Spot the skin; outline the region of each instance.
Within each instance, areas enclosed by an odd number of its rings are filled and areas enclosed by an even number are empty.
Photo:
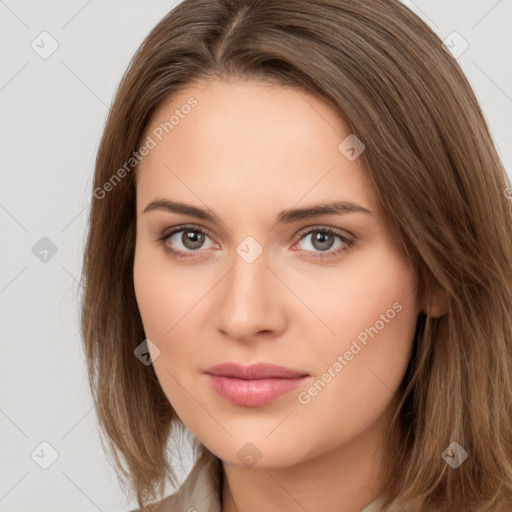
[[[209,84],[198,82],[160,105],[150,120],[144,138],[192,96],[199,102],[144,158],[137,169],[137,227],[134,272],[135,291],[146,335],[161,351],[152,364],[166,396],[189,431],[223,461],[225,479],[222,512],[297,511],[358,512],[382,493],[380,470],[386,433],[411,353],[416,318],[422,308],[417,299],[415,274],[398,250],[361,156],[350,162],[337,146],[352,132],[328,102],[300,91],[260,82],[215,80]],[[310,374],[307,384],[262,407],[244,407],[229,403],[212,389],[202,371],[226,360],[242,363],[271,362]],[[396,314],[307,404],[299,403],[298,394],[309,389],[365,329],[373,326],[395,302],[402,306]],[[321,216],[284,225],[274,222],[279,211],[340,199],[358,203],[374,212]],[[163,243],[194,255],[189,258],[172,258],[157,240],[165,230],[184,223],[208,231],[200,248],[183,244],[182,231]],[[212,210],[222,221],[217,223],[162,210],[143,211],[151,200],[165,198]],[[313,235],[301,235],[311,227],[336,229],[355,243],[335,257],[318,257],[323,251],[345,246],[335,235],[331,247],[314,242]],[[248,235],[254,238],[264,251],[253,263],[247,263],[235,250]],[[250,468],[236,454],[250,441],[262,457]],[[436,316],[436,304],[430,304],[430,316]]]

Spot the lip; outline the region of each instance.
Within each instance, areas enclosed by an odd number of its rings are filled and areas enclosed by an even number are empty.
[[[235,363],[224,363],[213,366],[205,371],[210,384],[217,393],[232,404],[247,407],[254,407],[266,405],[274,401],[281,396],[288,393],[299,386],[311,376],[305,372],[299,371],[284,367],[266,363],[261,363],[245,366]]]
[[[258,363],[246,366],[232,362],[226,362],[208,368],[205,373],[212,375],[222,376],[248,380],[274,378],[294,378],[308,375],[307,372],[295,370],[289,368],[268,363]]]

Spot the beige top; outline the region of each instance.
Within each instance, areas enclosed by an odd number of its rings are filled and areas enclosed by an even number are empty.
[[[204,457],[199,458],[187,477],[180,487],[177,492],[159,502],[155,512],[221,512],[220,489],[220,480],[222,473],[221,464],[218,459],[213,454],[207,453]],[[381,498],[379,498],[365,507],[361,512],[378,512],[378,506],[381,502]]]

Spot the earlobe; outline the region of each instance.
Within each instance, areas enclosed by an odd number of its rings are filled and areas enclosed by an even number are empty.
[[[423,309],[427,316],[433,318],[437,318],[447,314],[448,310],[448,297],[446,293],[442,288],[436,287],[432,293],[430,301],[426,305]]]

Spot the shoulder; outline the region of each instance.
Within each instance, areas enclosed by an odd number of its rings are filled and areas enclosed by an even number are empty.
[[[208,451],[199,458],[177,492],[160,501],[153,512],[221,512],[220,499],[221,495],[222,467],[220,460]],[[140,512],[138,509],[130,512]]]

